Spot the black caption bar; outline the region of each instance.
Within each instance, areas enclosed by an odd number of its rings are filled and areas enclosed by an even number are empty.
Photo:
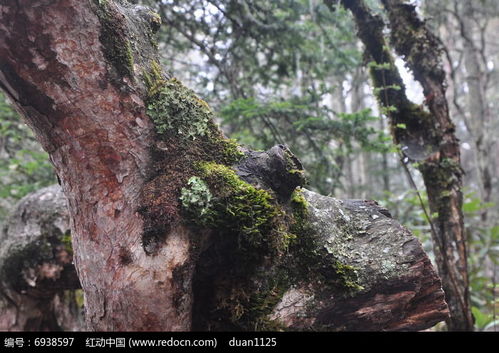
[[[292,350],[316,352],[329,351],[339,351],[344,344],[350,347],[373,349],[382,348],[393,339],[410,340],[412,348],[423,347],[428,344],[428,340],[440,340],[444,341],[451,339],[455,342],[478,334],[466,333],[386,333],[326,333],[292,332],[193,332],[101,332],[0,332],[0,352],[16,352],[27,351],[34,352],[42,350],[59,351],[69,351],[75,349],[94,352],[111,349],[124,352],[139,349],[144,349],[149,351],[176,352],[288,352]],[[479,340],[497,338],[495,334],[489,335],[480,334]]]

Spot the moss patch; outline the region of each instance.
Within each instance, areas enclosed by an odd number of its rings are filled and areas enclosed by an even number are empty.
[[[158,133],[161,134],[168,132],[177,133],[181,139],[186,139],[193,140],[210,134],[210,128],[209,123],[213,118],[213,113],[207,104],[196,96],[192,91],[184,86],[181,82],[174,78],[165,82],[163,86],[154,94],[154,100],[148,105],[147,113],[152,118]]]
[[[207,185],[201,178],[194,176],[189,179],[186,187],[182,188],[181,192],[180,201],[182,202],[182,206],[192,214],[199,215],[202,217],[204,217],[210,213],[211,204],[212,196],[210,191]]]
[[[134,64],[133,43],[127,38],[130,38],[125,22],[124,17],[119,15],[117,12],[112,10],[109,2],[102,0],[93,0],[97,5],[96,13],[99,19],[101,26],[101,32],[99,38],[101,42],[105,58],[115,69],[118,76],[114,81],[119,82],[118,78],[127,77],[134,80]]]
[[[182,204],[189,219],[199,226],[211,228],[237,236],[241,246],[254,250],[263,247],[268,247],[274,245],[278,248],[280,233],[275,227],[282,212],[273,200],[271,195],[266,191],[255,187],[240,179],[230,167],[212,162],[201,162],[196,165],[201,179],[194,177],[190,179],[191,183],[188,187],[182,189]],[[202,189],[204,185],[209,185],[209,190]],[[191,202],[194,198],[196,203]]]
[[[285,210],[268,191],[256,187],[240,179],[233,169],[225,165],[213,162],[198,162],[196,166],[196,176],[191,177],[180,194],[186,220],[196,227],[213,229],[216,233],[214,237],[213,245],[198,261],[198,266],[194,289],[195,295],[202,297],[203,308],[195,308],[195,319],[199,329],[214,325],[219,329],[228,330],[236,329],[251,330],[277,329],[280,324],[269,320],[268,316],[291,284],[286,270],[277,265],[285,256],[290,240],[290,235],[287,231]],[[273,268],[274,273],[270,274],[266,268]],[[203,326],[199,321],[205,321]]]
[[[72,239],[71,234],[69,231],[64,234],[63,234],[61,238],[61,242],[64,246],[66,251],[68,251],[68,253],[72,255],[73,254]]]
[[[151,148],[152,166],[148,172],[148,181],[142,191],[142,207],[138,210],[143,216],[145,223],[145,231],[143,237],[143,244],[148,254],[154,254],[164,241],[171,224],[181,221],[181,199],[195,208],[195,195],[185,192],[182,196],[181,191],[190,181],[191,187],[195,187],[196,179],[189,179],[196,175],[196,164],[202,161],[218,163],[229,166],[238,162],[244,155],[237,144],[232,140],[226,138],[214,122],[214,114],[206,103],[202,100],[191,90],[187,88],[178,80],[174,78],[168,78],[162,71],[158,61],[151,61],[147,70],[142,73],[143,80],[148,89],[148,96],[146,102],[146,112],[154,124],[156,132],[155,143]]]
[[[206,102],[198,97],[194,92],[186,87],[176,78],[166,79],[158,63],[153,61],[149,71],[143,75],[149,90],[147,102],[147,113],[154,123],[156,131],[161,139],[183,144],[179,147],[186,149],[187,158],[192,156],[191,166],[194,159],[219,162],[227,165],[231,165],[238,162],[244,155],[235,141],[224,137],[219,128],[214,122],[214,113]]]

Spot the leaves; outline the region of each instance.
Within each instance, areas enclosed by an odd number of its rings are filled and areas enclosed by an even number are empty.
[[[54,174],[47,154],[43,151],[34,137],[31,131],[21,120],[14,110],[7,102],[4,96],[0,92],[0,221],[16,201],[31,192],[55,182]]]

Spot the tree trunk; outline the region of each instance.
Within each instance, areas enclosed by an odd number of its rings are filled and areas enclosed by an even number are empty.
[[[440,43],[418,18],[413,5],[404,4],[397,0],[382,0],[390,22],[391,30],[391,41],[398,54],[402,56],[413,72],[416,79],[422,84],[429,112],[408,100],[403,83],[383,34],[384,24],[380,17],[374,15],[363,1],[341,0],[342,5],[351,11],[357,24],[359,37],[364,43],[367,56],[374,61],[370,64],[371,76],[377,98],[384,113],[389,117],[394,140],[407,160],[418,162],[426,186],[431,214],[432,235],[436,258],[450,310],[451,315],[447,323],[450,330],[473,330],[473,323],[469,295],[466,246],[462,209],[462,170],[460,166],[460,154],[458,141],[454,133],[455,129],[448,112],[444,83],[445,75],[441,67],[440,54]],[[337,1],[327,1],[331,7]]]
[[[35,132],[54,165],[68,201],[76,269],[85,295],[85,318],[88,330],[278,329],[424,329],[445,318],[446,312],[439,281],[416,240],[372,202],[343,202],[294,189],[304,183],[302,165],[285,146],[276,146],[266,152],[248,152],[224,137],[213,121],[213,114],[208,105],[175,79],[163,73],[158,62],[154,37],[161,20],[149,9],[122,1],[87,1],[65,0],[39,2],[0,0],[0,85]]]
[[[470,133],[474,143],[475,159],[480,197],[483,202],[488,203],[492,201],[492,177],[490,169],[491,163],[489,155],[491,149],[490,138],[490,113],[488,107],[485,90],[485,70],[481,68],[479,58],[479,51],[475,44],[473,18],[476,16],[472,1],[466,0],[463,3],[461,22],[461,35],[463,42],[464,65],[466,72],[466,83],[468,88],[467,101]],[[486,223],[488,210],[484,209],[482,212],[482,220]]]

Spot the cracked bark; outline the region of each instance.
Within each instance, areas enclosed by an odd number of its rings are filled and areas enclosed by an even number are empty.
[[[291,247],[289,251],[263,257],[253,250],[259,264],[243,278],[230,277],[235,269],[237,242],[230,238],[222,238],[216,229],[201,229],[190,226],[183,217],[178,197],[189,176],[185,175],[186,155],[180,153],[182,135],[174,135],[162,141],[147,110],[146,72],[155,72],[156,52],[151,34],[157,27],[157,17],[144,7],[131,5],[124,1],[79,1],[73,0],[41,1],[35,6],[28,0],[11,1],[0,0],[0,85],[32,128],[53,163],[67,198],[76,270],[84,292],[86,327],[91,330],[119,330],[270,329],[262,323],[272,321],[274,328],[330,330],[417,330],[431,326],[448,315],[439,280],[416,239],[373,202],[335,200],[303,190],[308,207],[303,222],[309,231],[307,248]],[[283,146],[277,146],[263,154],[246,150],[246,158],[234,169],[242,179],[269,193],[276,206],[288,213],[290,192],[300,183],[301,165]],[[298,277],[286,272],[286,264],[305,263],[308,258],[321,261],[321,282],[312,276]],[[239,283],[248,291],[237,295],[264,306],[264,310],[247,307],[241,312],[236,304],[230,315],[218,317],[217,310],[233,299],[230,295],[240,292]],[[277,272],[286,274],[286,286],[275,292],[269,286]],[[298,244],[305,241],[305,234],[298,234]],[[197,100],[199,106],[206,110],[203,101]],[[293,171],[283,171],[292,164]]]

